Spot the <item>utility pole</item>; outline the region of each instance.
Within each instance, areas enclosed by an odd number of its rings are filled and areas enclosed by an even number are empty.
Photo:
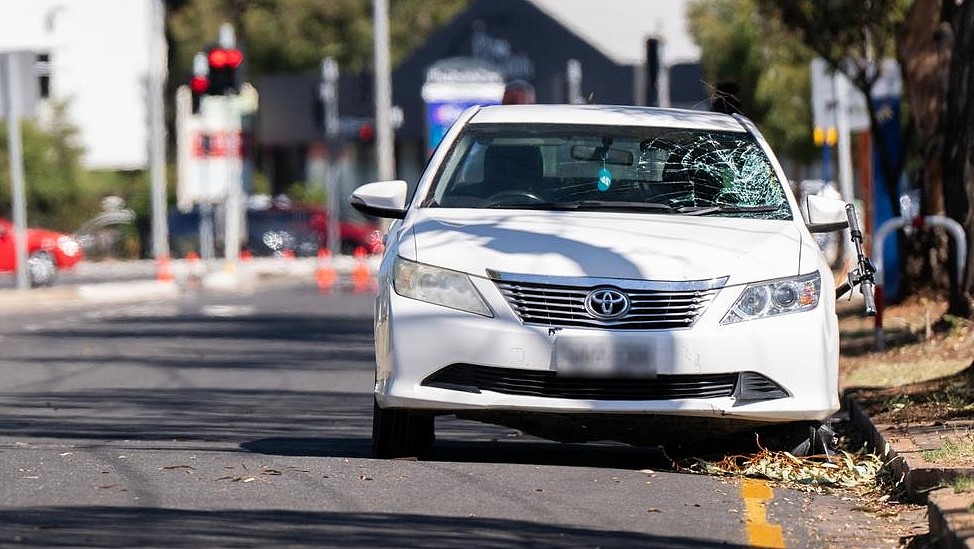
[[[166,181],[164,110],[162,97],[164,92],[163,88],[165,60],[163,29],[164,25],[164,14],[161,0],[152,0],[152,22],[150,39],[149,81],[149,111],[150,125],[149,140],[152,215],[151,224],[153,258],[168,258],[169,254]]]
[[[3,70],[3,80],[6,84],[5,99],[8,128],[9,154],[12,192],[12,218],[14,230],[13,234],[16,263],[16,286],[20,291],[29,288],[27,246],[27,221],[22,139],[20,124],[21,118],[21,70],[18,62],[24,53],[0,54],[0,66]]]
[[[340,122],[338,102],[338,91],[339,69],[337,61],[331,57],[323,59],[322,68],[322,82],[320,90],[321,97],[324,107],[324,122],[328,153],[325,185],[327,196],[327,247],[332,257],[336,256],[340,251],[340,223],[339,190],[340,164],[339,153],[342,146],[340,142]]]
[[[395,178],[394,138],[391,117],[392,102],[389,39],[388,0],[374,0],[374,53],[375,75],[375,105],[377,164],[378,180],[391,180]]]

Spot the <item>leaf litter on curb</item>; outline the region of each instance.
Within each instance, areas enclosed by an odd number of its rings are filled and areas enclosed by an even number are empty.
[[[679,472],[720,476],[729,476],[762,478],[779,482],[790,488],[808,492],[828,493],[836,489],[852,490],[861,496],[880,490],[881,477],[885,464],[879,456],[862,450],[856,453],[840,450],[829,455],[820,455],[805,457],[797,457],[788,452],[772,451],[762,448],[758,453],[746,455],[731,455],[715,461],[694,458],[673,464]]]

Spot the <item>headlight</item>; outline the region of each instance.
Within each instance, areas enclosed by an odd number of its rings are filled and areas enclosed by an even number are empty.
[[[81,252],[81,248],[78,242],[74,238],[67,236],[60,236],[57,240],[57,245],[61,252],[66,256],[73,257],[77,255]]]
[[[457,272],[397,258],[394,265],[394,288],[396,293],[405,297],[490,317],[493,316],[491,311],[467,275]]]
[[[721,321],[721,325],[814,309],[819,302],[821,286],[820,274],[817,272],[792,278],[749,284]]]

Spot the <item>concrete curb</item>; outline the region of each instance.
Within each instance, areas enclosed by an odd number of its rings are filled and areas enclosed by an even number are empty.
[[[198,261],[178,260],[172,262],[170,272],[171,280],[157,280],[154,263],[144,261],[125,266],[127,275],[137,277],[133,279],[98,283],[67,283],[50,288],[37,288],[26,290],[0,289],[0,311],[27,312],[34,310],[49,310],[63,306],[77,306],[89,303],[123,303],[175,297],[184,289],[202,288],[219,291],[246,291],[262,281],[291,279],[314,281],[318,268],[329,268],[338,279],[334,281],[337,290],[351,285],[351,278],[359,267],[365,265],[373,277],[379,266],[380,257],[372,256],[360,259],[347,256],[337,256],[322,265],[317,258],[262,258],[230,264],[215,260],[206,265]]]
[[[181,288],[174,282],[146,280],[142,281],[114,282],[78,285],[69,285],[51,288],[39,288],[27,290],[18,290],[14,289],[0,290],[0,308],[4,311],[16,311],[47,310],[63,306],[77,306],[89,303],[121,303],[177,296]]]
[[[928,516],[931,540],[938,547],[946,549],[974,549],[974,513],[971,508],[974,503],[974,496],[968,493],[957,494],[950,488],[941,488],[930,493],[928,504]]]
[[[908,501],[927,504],[930,539],[934,546],[949,549],[974,549],[974,493],[957,493],[946,485],[959,478],[974,478],[974,467],[946,467],[928,462],[922,456],[922,451],[906,433],[897,432],[895,427],[875,424],[851,394],[847,393],[844,397],[846,407],[849,411],[851,421],[863,430],[870,442],[887,462],[896,477],[901,479]]]

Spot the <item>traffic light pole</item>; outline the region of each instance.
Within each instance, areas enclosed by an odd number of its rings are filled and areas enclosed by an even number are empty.
[[[228,173],[227,199],[225,208],[224,257],[228,264],[229,269],[234,270],[239,257],[240,250],[242,209],[242,181],[240,165],[243,160],[241,142],[232,142],[226,147],[230,166]],[[227,135],[234,134],[239,135],[239,125],[240,114],[237,108],[236,93],[225,96],[224,100],[226,123],[225,127],[233,129]]]

